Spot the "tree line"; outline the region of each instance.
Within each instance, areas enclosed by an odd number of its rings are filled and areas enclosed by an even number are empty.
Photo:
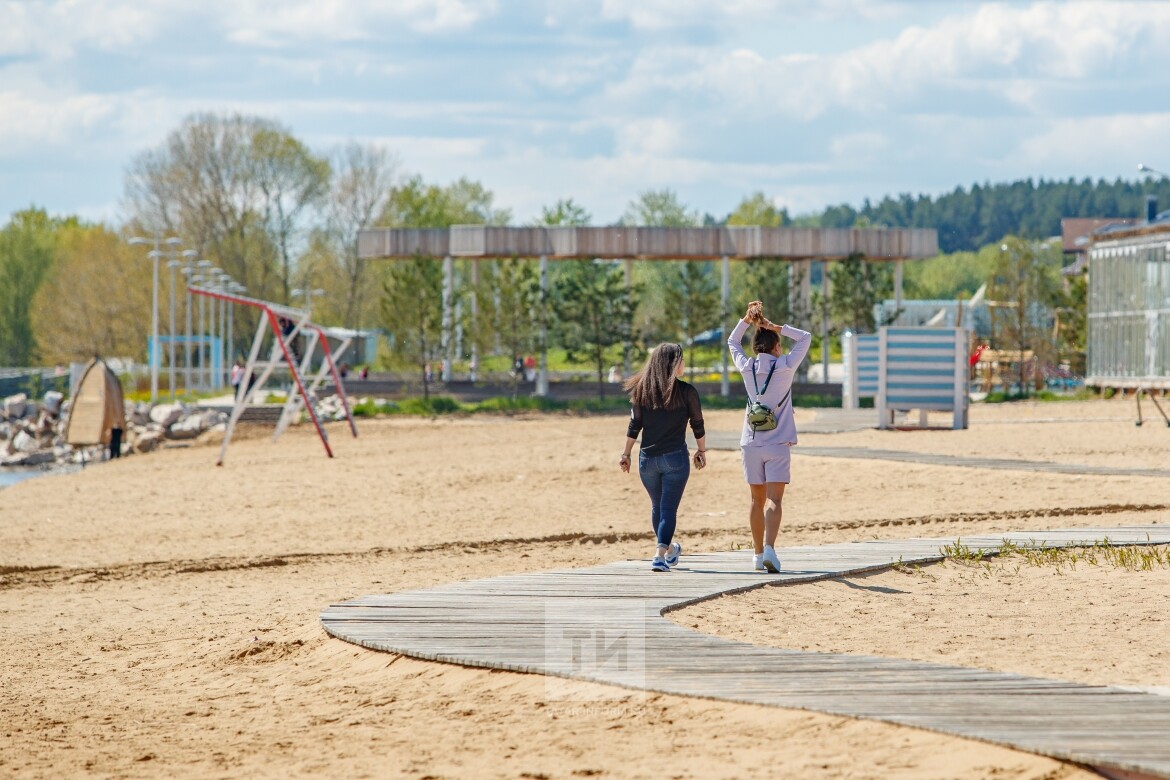
[[[143,356],[150,314],[150,263],[141,247],[126,244],[128,236],[178,236],[189,249],[242,283],[250,296],[301,307],[294,290],[323,290],[311,303],[316,321],[356,328],[380,328],[393,336],[393,350],[383,358],[387,366],[424,368],[440,361],[442,277],[435,258],[366,262],[357,257],[357,233],[368,226],[442,228],[457,224],[509,224],[513,217],[481,183],[464,178],[444,185],[405,173],[400,159],[376,145],[351,143],[323,152],[313,151],[280,124],[262,117],[200,113],[187,119],[158,146],[132,160],[125,175],[125,219],[121,225],[90,224],[74,217],[52,217],[36,207],[14,214],[0,232],[0,364],[25,365],[84,360],[93,354]],[[519,356],[553,345],[595,368],[599,381],[613,346],[628,345],[623,362],[640,359],[640,350],[664,340],[692,345],[695,336],[718,326],[722,318],[718,269],[712,262],[611,263],[551,262],[548,297],[541,298],[536,261],[516,258],[490,261],[457,260],[456,321],[463,361],[473,354]],[[794,220],[762,193],[749,194],[722,220],[687,207],[671,189],[647,190],[630,200],[621,224],[655,226],[818,224],[825,227],[873,223],[939,228],[943,248],[963,246],[981,236],[1029,235],[1053,215],[1133,213],[1147,187],[1135,184],[1026,182],[960,190],[936,200],[903,196],[853,210],[843,205]],[[824,289],[815,263],[811,281],[785,261],[761,259],[732,264],[732,312],[761,297],[771,318],[809,325],[826,308],[834,330],[873,328],[873,304],[892,294],[890,267],[858,257],[829,266],[829,300],[813,295],[810,307],[789,291],[810,281]],[[990,278],[992,256],[977,251],[952,254],[907,266],[907,297],[948,297],[971,292]],[[529,224],[588,225],[593,217],[567,197],[545,207]],[[236,337],[247,339],[256,315],[236,306]],[[171,279],[164,268],[162,298],[165,307]],[[948,225],[963,225],[961,241]]]

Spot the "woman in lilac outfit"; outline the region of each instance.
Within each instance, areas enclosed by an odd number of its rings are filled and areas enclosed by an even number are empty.
[[[728,338],[728,347],[735,364],[742,376],[750,399],[757,399],[771,407],[776,415],[777,425],[772,431],[753,430],[745,416],[740,441],[745,478],[751,491],[750,524],[754,547],[753,565],[756,570],[779,573],[781,565],[774,548],[782,517],[782,501],[785,489],[790,480],[791,462],[790,447],[798,442],[791,396],[792,384],[798,367],[807,354],[811,343],[811,333],[786,325],[776,326],[764,317],[761,301],[753,301]],[[757,326],[751,342],[756,356],[750,359],[741,349],[741,342],[750,325]],[[781,335],[795,342],[787,354],[783,353],[780,342]]]

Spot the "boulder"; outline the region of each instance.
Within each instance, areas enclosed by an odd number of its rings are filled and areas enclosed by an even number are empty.
[[[8,466],[38,466],[53,463],[55,460],[54,452],[45,450],[47,451],[29,452],[24,452],[9,456],[3,460],[3,465]]]
[[[166,429],[182,418],[184,409],[180,404],[160,404],[150,409],[149,415],[151,421],[157,423]]]
[[[26,410],[28,398],[25,393],[15,394],[4,399],[2,408],[4,416],[10,419],[19,419],[23,417]]]
[[[23,430],[18,430],[12,440],[10,449],[14,451],[28,453],[34,452],[40,449],[37,439]]]
[[[172,424],[166,431],[166,438],[174,440],[181,440],[192,439],[198,436],[204,427],[202,417],[196,413]]]
[[[60,415],[64,398],[63,394],[58,391],[52,390],[45,393],[43,400],[43,408],[46,413],[54,418]]]
[[[163,433],[159,431],[147,431],[137,437],[134,443],[134,451],[141,453],[149,452],[159,447],[163,438]]]
[[[146,426],[151,420],[151,410],[149,405],[145,403],[137,403],[130,411],[128,420],[134,424],[140,426]]]

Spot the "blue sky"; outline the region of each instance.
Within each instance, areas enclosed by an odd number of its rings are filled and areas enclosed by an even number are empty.
[[[1138,162],[1170,172],[1170,2],[889,2],[882,0],[605,0],[582,1],[426,0],[347,2],[340,0],[200,0],[0,0],[0,216],[35,203],[54,213],[120,221],[124,171],[137,154],[156,146],[193,111],[238,112],[275,119],[319,153],[352,139],[382,145],[396,155],[402,172],[444,184],[464,175],[482,182],[521,224],[558,198],[574,197],[600,225],[616,220],[643,190],[671,188],[693,209],[723,217],[746,195],[759,190],[795,214],[905,192],[937,195],[960,186],[1025,178],[1137,178]]]

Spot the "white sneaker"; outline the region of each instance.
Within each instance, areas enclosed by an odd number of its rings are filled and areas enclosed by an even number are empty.
[[[681,543],[673,542],[669,547],[664,557],[664,559],[668,566],[673,567],[678,564],[681,554]]]
[[[779,573],[781,568],[781,564],[773,546],[765,546],[764,551],[761,557],[764,568],[771,573]]]
[[[766,571],[763,560],[763,554],[753,554],[753,569],[756,571]]]

